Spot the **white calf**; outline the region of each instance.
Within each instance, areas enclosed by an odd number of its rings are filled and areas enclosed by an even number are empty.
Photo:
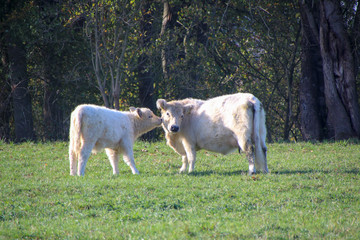
[[[108,157],[112,166],[114,175],[119,173],[118,166],[119,154],[123,154],[123,158],[126,164],[130,166],[133,174],[139,173],[135,166],[133,152],[133,143],[139,136],[159,126],[162,120],[158,117],[150,110],[146,108],[137,108],[131,107],[129,112],[122,112],[94,105],[80,105],[71,113],[69,154],[70,162],[70,175],[84,175],[85,171],[85,167],[91,152],[95,153],[105,148]],[[78,159],[78,166],[75,164]]]
[[[247,93],[239,93],[231,95],[226,95],[206,100],[187,99],[176,101],[167,102],[161,98],[157,102],[157,107],[161,110],[163,122],[162,124],[168,145],[174,149],[182,158],[183,163],[180,172],[185,172],[189,164],[189,172],[193,172],[196,158],[196,151],[200,149],[204,149],[215,152],[226,154],[236,149],[242,150],[246,153],[249,164],[249,174],[255,173],[256,169],[260,170],[266,174],[268,171],[266,153],[267,149],[265,141],[266,136],[265,115],[262,105],[258,99],[251,94]]]

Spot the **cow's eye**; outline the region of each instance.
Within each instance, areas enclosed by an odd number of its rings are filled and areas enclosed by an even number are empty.
[[[166,116],[170,116],[170,113],[169,112],[165,113],[168,115]]]
[[[147,118],[153,118],[153,116],[151,115]]]
[[[184,118],[184,115],[181,115],[181,118]]]

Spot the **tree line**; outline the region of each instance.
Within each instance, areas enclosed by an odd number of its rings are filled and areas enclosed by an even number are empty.
[[[268,141],[288,140],[295,141],[302,140],[347,139],[360,137],[359,87],[360,13],[357,0],[342,1],[338,0],[264,0],[260,1],[238,0],[211,0],[193,1],[171,0],[154,1],[146,0],[95,0],[91,1],[69,0],[1,0],[0,19],[0,139],[7,141],[42,140],[67,140],[70,114],[77,104],[91,103],[125,111],[131,106],[145,106],[156,112],[155,103],[157,98],[180,99],[188,97],[205,99],[225,94],[240,92],[251,92],[261,100],[267,113]],[[153,139],[158,134],[150,133],[144,138]]]

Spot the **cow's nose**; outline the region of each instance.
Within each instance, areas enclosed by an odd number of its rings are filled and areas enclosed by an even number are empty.
[[[170,129],[172,132],[178,132],[179,131],[179,127],[175,125],[172,125]]]

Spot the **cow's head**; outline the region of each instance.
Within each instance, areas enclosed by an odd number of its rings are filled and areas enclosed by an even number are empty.
[[[162,111],[161,112],[163,122],[162,123],[164,130],[173,134],[174,134],[178,133],[181,129],[181,125],[183,120],[186,115],[190,113],[193,107],[193,105],[185,105],[182,103],[177,101],[167,102],[163,99],[158,99],[157,102],[157,108]]]

